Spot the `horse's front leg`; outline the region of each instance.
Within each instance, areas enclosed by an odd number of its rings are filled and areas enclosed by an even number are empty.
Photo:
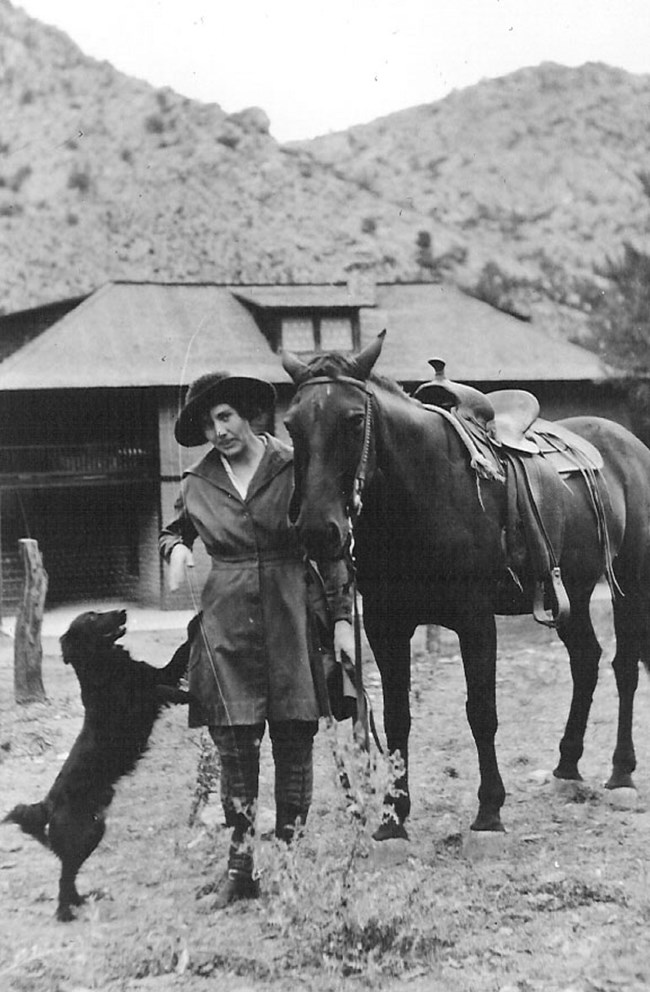
[[[401,766],[390,791],[384,798],[385,812],[381,823],[373,835],[375,840],[383,840],[408,837],[405,825],[411,806],[408,779],[408,744],[411,725],[410,700],[410,635],[406,633],[396,636],[374,636],[366,623],[366,630],[382,680],[384,728],[389,753],[401,758]]]
[[[480,783],[478,792],[479,810],[471,829],[475,831],[503,831],[500,812],[505,800],[505,790],[498,766],[495,747],[495,738],[498,724],[496,702],[496,627],[493,614],[470,615],[457,630],[464,667],[467,691],[466,711],[468,720],[476,745],[479,763]]]

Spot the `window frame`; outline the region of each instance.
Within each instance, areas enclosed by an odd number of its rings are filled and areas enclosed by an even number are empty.
[[[351,336],[351,342],[349,353],[353,354],[359,350],[360,334],[359,308],[355,307],[321,307],[317,308],[282,308],[277,311],[275,317],[275,335],[277,351],[284,347],[283,334],[283,323],[285,319],[292,318],[311,321],[313,333],[313,347],[308,350],[295,351],[297,355],[316,354],[322,353],[321,332],[322,321],[328,319],[335,319],[348,318],[350,322]],[[344,353],[349,352],[346,348]]]

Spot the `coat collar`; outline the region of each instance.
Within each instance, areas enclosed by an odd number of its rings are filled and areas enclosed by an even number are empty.
[[[266,449],[259,465],[249,485],[246,500],[250,499],[262,488],[289,465],[293,462],[293,448],[271,435],[265,434]],[[183,476],[195,475],[241,499],[231,482],[223,466],[219,453],[213,448],[197,462],[185,470]]]

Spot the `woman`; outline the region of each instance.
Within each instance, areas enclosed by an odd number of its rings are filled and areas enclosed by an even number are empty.
[[[192,567],[192,545],[199,536],[212,560],[212,568],[202,593],[202,624],[190,647],[189,689],[197,703],[190,705],[190,726],[207,725],[221,757],[221,795],[227,824],[233,829],[227,871],[217,886],[216,909],[238,899],[257,897],[260,885],[254,876],[251,843],[258,790],[260,744],[268,721],[275,767],[276,835],[288,841],[297,825],[305,823],[313,794],[313,741],[321,712],[310,661],[310,625],[308,611],[308,582],[313,580],[287,513],[293,488],[292,449],[269,434],[256,435],[250,422],[275,404],[275,389],[266,381],[216,371],[193,381],[175,426],[176,441],[187,448],[211,442],[211,451],[183,473],[177,518],[161,532],[160,551],[169,566],[169,586],[178,588],[187,567]],[[323,581],[334,629],[334,651],[353,655],[354,643],[350,621],[351,606],[345,565],[336,562],[323,565]]]

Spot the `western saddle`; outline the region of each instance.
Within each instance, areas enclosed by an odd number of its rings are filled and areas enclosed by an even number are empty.
[[[560,565],[570,491],[564,480],[569,475],[580,473],[584,479],[597,520],[607,579],[613,592],[615,586],[603,498],[598,481],[603,462],[600,452],[589,442],[559,424],[542,419],[537,398],[525,389],[505,389],[485,394],[470,386],[450,381],[446,376],[444,360],[430,359],[435,374],[432,380],[418,387],[413,396],[426,407],[444,416],[454,428],[468,451],[471,465],[476,473],[480,500],[480,479],[494,479],[506,486],[507,510],[503,538],[508,574],[521,592],[523,588],[519,572],[523,574],[526,558],[534,579],[533,614],[537,622],[556,627],[569,617],[570,605],[562,579]]]

